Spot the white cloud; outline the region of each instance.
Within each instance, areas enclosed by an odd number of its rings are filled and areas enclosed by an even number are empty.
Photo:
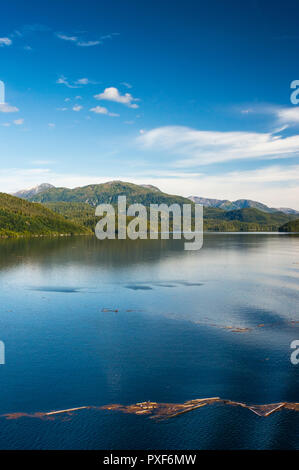
[[[187,166],[206,165],[211,163],[245,159],[280,158],[296,157],[299,153],[299,135],[284,137],[270,133],[244,132],[232,131],[234,132],[203,131],[181,126],[166,126],[147,131],[137,138],[137,142],[145,149],[151,149],[167,152],[179,158],[175,163],[176,166]]]
[[[62,40],[70,42],[79,47],[91,47],[99,45],[103,43],[103,40],[110,39],[111,39],[118,34],[117,33],[113,33],[100,37],[100,39],[91,40],[85,39],[76,35],[72,35],[61,33],[55,33],[56,37]]]
[[[31,163],[31,164],[36,165],[48,165],[54,163],[54,161],[50,160],[33,160]]]
[[[17,119],[12,122],[16,125],[23,125],[24,121],[24,119],[22,118],[18,119]]]
[[[101,41],[97,40],[93,41],[81,41],[77,42],[77,46],[84,47],[90,47],[95,46],[101,44]]]
[[[295,107],[291,108],[286,108],[278,109],[277,111],[277,115],[280,121],[285,123],[294,124],[299,124],[299,107]]]
[[[120,115],[118,114],[109,112],[107,108],[101,106],[97,106],[92,108],[91,107],[90,111],[95,113],[96,114],[102,114],[114,117],[118,117]]]
[[[126,82],[121,82],[121,84],[129,89],[133,88],[132,87],[132,85],[130,83]]]
[[[10,46],[12,44],[12,40],[10,38],[6,37],[1,37],[0,40],[0,47],[3,46]]]
[[[48,127],[51,128],[55,128],[56,127],[55,123],[48,123]]]
[[[17,112],[20,110],[17,107],[9,105],[8,103],[1,103],[0,106],[0,112],[7,113],[12,113]]]
[[[64,34],[56,33],[56,36],[61,39],[66,41],[75,42],[79,39],[75,36],[69,36]]]
[[[62,76],[58,78],[56,82],[58,84],[63,84],[67,87],[70,88],[78,88],[78,86],[76,85],[72,85],[65,76]]]
[[[81,110],[82,108],[83,110],[83,106],[77,105],[76,105],[72,107],[73,111],[77,112]]]
[[[63,76],[63,75],[59,77],[56,82],[58,84],[62,84],[69,88],[74,88],[72,89],[80,88],[84,85],[90,84],[93,83],[88,78],[84,78],[78,79],[72,82],[68,80],[65,76]],[[66,98],[65,101],[69,101],[70,99],[71,98]]]
[[[135,98],[129,93],[126,93],[123,95],[120,94],[118,89],[114,87],[109,87],[104,90],[104,92],[96,95],[94,97],[99,100],[106,100],[115,102],[123,104],[131,108],[138,108],[139,106],[135,103],[134,102],[139,100]]]
[[[87,78],[82,78],[77,80],[73,83],[80,85],[86,85],[90,83],[89,79]]]
[[[10,127],[11,125],[11,123],[7,122],[6,123],[2,123],[1,126],[6,127]]]

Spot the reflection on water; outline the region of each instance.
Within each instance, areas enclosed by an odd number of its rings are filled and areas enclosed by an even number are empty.
[[[252,405],[298,403],[298,368],[290,363],[290,343],[299,337],[298,320],[299,237],[294,235],[256,234],[206,234],[203,249],[197,252],[184,251],[184,241],[163,240],[125,241],[110,240],[102,242],[92,237],[22,240],[1,240],[0,245],[0,277],[1,299],[0,338],[6,345],[6,366],[0,366],[0,414],[21,413],[23,417],[16,421],[1,421],[0,448],[259,448],[298,448],[298,413],[285,408],[279,413],[273,413],[266,420],[242,407],[225,407],[217,403],[180,416],[166,423],[146,420],[141,416],[115,413],[103,410],[95,415],[90,408],[69,420],[33,421],[25,415],[92,405],[100,408],[110,403],[126,407],[133,403],[153,402],[162,404],[183,403],[203,397],[218,397]]]

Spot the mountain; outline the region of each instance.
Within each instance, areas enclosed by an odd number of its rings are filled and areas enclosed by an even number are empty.
[[[279,231],[282,232],[295,232],[299,233],[299,219],[295,219],[297,220],[290,221],[286,223],[280,227],[279,226]]]
[[[151,185],[141,184],[143,185],[139,185],[144,188],[150,189],[156,192],[161,192],[161,190],[157,187],[153,185]]]
[[[90,233],[89,229],[69,221],[42,205],[33,203],[4,193],[0,193],[0,237],[38,236],[46,235],[50,236],[54,236],[66,234],[79,234]]]
[[[14,196],[25,199],[29,199],[42,192],[54,187],[53,185],[46,183],[44,183],[29,189],[21,190],[13,194],[13,196]]]
[[[241,199],[234,201],[206,198],[195,196],[184,198],[180,196],[170,195],[163,192],[155,186],[144,184],[140,185],[119,181],[112,181],[105,183],[85,186],[72,189],[66,188],[58,188],[50,184],[45,183],[30,189],[19,191],[12,195],[35,202],[77,202],[86,203],[95,206],[101,203],[117,203],[117,195],[126,195],[128,204],[135,203],[143,203],[147,205],[150,203],[165,203],[170,204],[176,202],[180,204],[186,203],[190,200],[195,203],[201,204],[205,207],[218,208],[227,211],[238,210],[246,208],[255,208],[263,212],[269,213],[282,212],[289,215],[299,215],[299,211],[289,208],[271,208],[260,202],[247,199]]]
[[[297,215],[299,215],[299,211],[297,211],[293,209],[289,208],[284,208],[285,207],[281,208],[278,208],[277,210],[282,212],[286,214]]]
[[[86,203],[94,207],[102,203],[106,203],[117,204],[118,196],[126,195],[128,204],[139,203],[146,205],[158,203],[157,204],[165,203],[169,205],[174,203],[183,204],[190,203],[189,199],[179,196],[171,195],[161,192],[158,188],[147,185],[142,186],[120,181],[112,181],[107,183],[90,185],[73,189],[52,187],[46,190],[34,195],[29,198],[31,201],[44,203],[53,202],[77,202]]]
[[[94,229],[98,220],[95,216],[95,208],[86,203],[76,202],[50,202],[42,204],[49,209],[58,214],[66,218],[66,219],[79,225],[87,227],[89,230],[94,231]]]
[[[195,196],[191,196],[187,198],[189,199],[193,202],[198,204],[202,204],[205,207],[211,207],[218,208],[222,205],[226,203],[230,203],[231,202],[227,200],[211,199]]]
[[[219,208],[224,210],[229,211],[247,208],[255,208],[263,212],[269,213],[280,212],[287,214],[299,215],[299,211],[293,209],[287,208],[271,208],[264,204],[256,201],[245,199],[241,199],[234,201],[214,199],[205,198],[196,196],[190,196],[189,199],[194,202],[201,204],[205,207],[210,207]]]
[[[68,222],[84,228],[89,231],[93,231],[97,221],[94,212],[96,205],[103,203],[110,203],[116,205],[118,196],[125,195],[127,199],[127,204],[141,203],[148,207],[151,203],[172,205],[173,203],[184,204],[190,203],[190,199],[205,206],[204,215],[204,230],[209,231],[275,231],[288,222],[298,217],[295,211],[291,210],[287,213],[268,207],[258,202],[244,199],[233,201],[193,197],[189,199],[179,196],[166,194],[153,185],[140,185],[119,181],[111,181],[106,183],[86,186],[72,189],[67,188],[47,187],[30,196],[25,196],[32,201],[41,203],[53,212]]]

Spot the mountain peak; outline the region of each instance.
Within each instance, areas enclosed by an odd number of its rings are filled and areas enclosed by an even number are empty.
[[[20,198],[27,199],[32,197],[38,194],[51,188],[52,188],[56,187],[48,183],[43,183],[41,184],[36,186],[28,189],[24,189],[17,192],[12,195]]]

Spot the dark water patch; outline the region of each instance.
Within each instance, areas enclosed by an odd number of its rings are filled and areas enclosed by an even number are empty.
[[[41,286],[37,287],[29,287],[28,289],[30,290],[44,292],[63,293],[77,293],[81,291],[81,288],[73,287],[68,287],[50,286]]]
[[[144,290],[148,291],[149,290],[153,290],[153,288],[147,285],[137,284],[130,284],[132,285],[128,285],[124,286],[128,289],[135,290],[135,291],[138,290]]]

